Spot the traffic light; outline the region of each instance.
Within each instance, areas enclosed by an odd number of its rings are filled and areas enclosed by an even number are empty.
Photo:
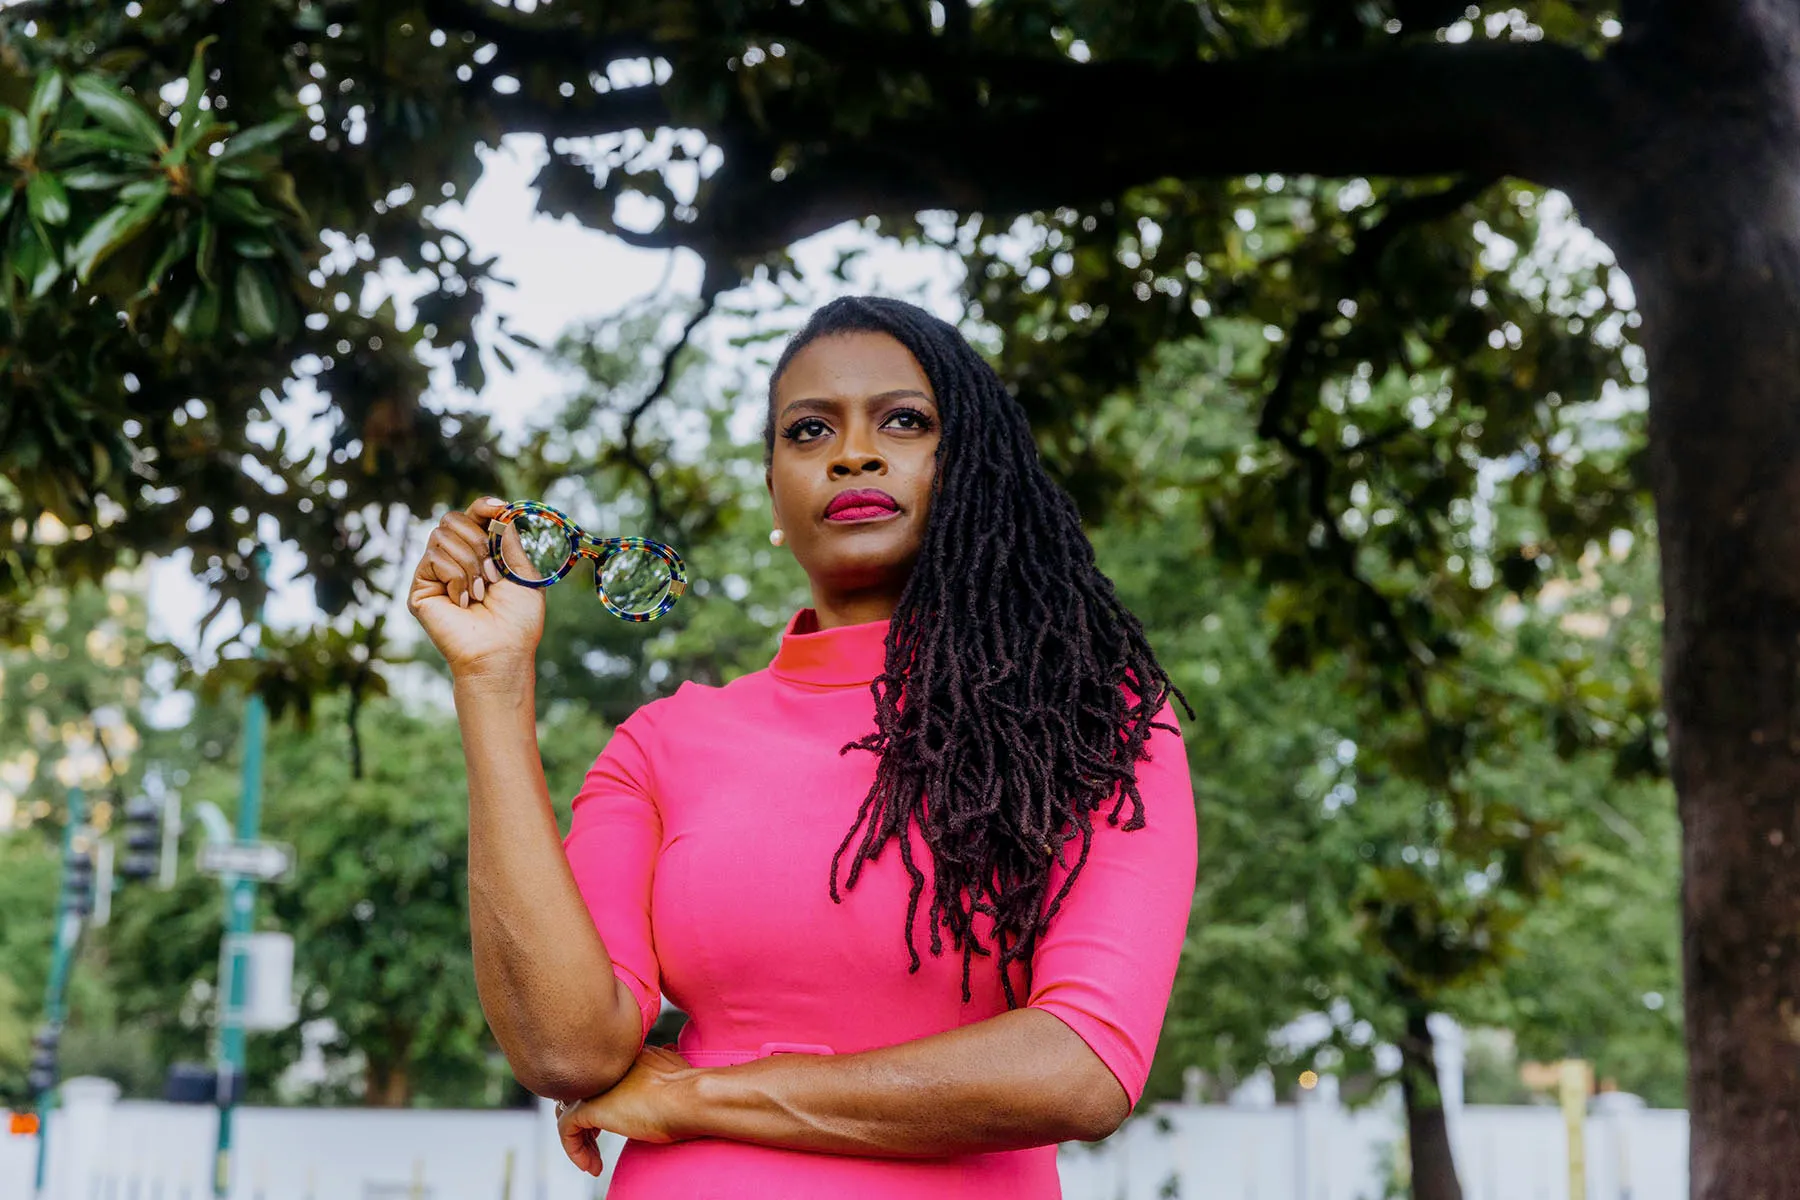
[[[159,871],[162,836],[162,810],[159,804],[147,796],[139,795],[126,802],[123,816],[125,853],[119,873],[128,880],[141,881],[153,876]]]
[[[92,898],[94,878],[94,868],[91,853],[84,849],[72,849],[65,860],[65,871],[64,880],[67,891],[67,910],[78,916],[87,916],[92,910]]]
[[[44,1026],[34,1035],[32,1043],[33,1053],[27,1076],[27,1085],[33,1095],[41,1094],[54,1086],[57,1081],[58,1051],[61,1030],[54,1026]]]

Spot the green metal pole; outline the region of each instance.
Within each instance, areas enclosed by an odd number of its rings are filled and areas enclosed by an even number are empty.
[[[243,1008],[246,997],[246,940],[253,928],[256,879],[228,876],[225,882],[227,901],[221,959],[221,1003],[216,1100],[218,1115],[213,1195],[218,1200],[227,1196],[231,1182],[231,1157],[235,1082],[245,1071],[246,1052]],[[253,692],[246,705],[242,786],[236,832],[238,843],[254,842],[259,839],[266,712],[261,696]],[[259,579],[265,579],[271,554],[259,545],[252,555]],[[262,608],[257,610],[258,640],[252,654],[260,659],[265,653],[261,638]]]
[[[68,794],[68,811],[62,839],[62,881],[59,892],[51,969],[46,990],[45,1027],[59,1034],[65,1019],[65,995],[76,944],[80,934],[80,918],[74,910],[75,892],[68,884],[67,867],[78,831],[85,821],[85,794],[78,788],[71,788]],[[37,1095],[38,1134],[34,1194],[41,1197],[45,1188],[48,1160],[49,1135],[55,1087],[54,1083]]]

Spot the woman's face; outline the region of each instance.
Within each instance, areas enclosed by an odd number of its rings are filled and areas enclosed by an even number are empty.
[[[883,333],[858,332],[820,337],[795,354],[773,392],[775,440],[768,477],[775,527],[784,531],[786,546],[809,575],[821,628],[890,618],[917,558],[929,514],[941,422],[931,386],[918,362],[899,341]],[[863,504],[845,503],[855,491],[878,493]]]

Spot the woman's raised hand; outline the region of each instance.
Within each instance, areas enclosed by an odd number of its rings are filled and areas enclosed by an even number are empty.
[[[447,513],[432,532],[409,587],[408,607],[459,679],[487,676],[514,678],[533,675],[536,649],[543,630],[545,601],[541,591],[505,580],[489,556],[488,523],[507,507],[504,501],[484,497],[464,511]],[[514,527],[505,525],[502,550],[510,563],[526,561]]]

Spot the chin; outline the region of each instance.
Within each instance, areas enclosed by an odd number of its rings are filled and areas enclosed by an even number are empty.
[[[906,570],[916,557],[918,548],[892,544],[876,545],[872,538],[869,545],[829,555],[820,565],[821,572],[842,587],[856,588],[880,585]]]

